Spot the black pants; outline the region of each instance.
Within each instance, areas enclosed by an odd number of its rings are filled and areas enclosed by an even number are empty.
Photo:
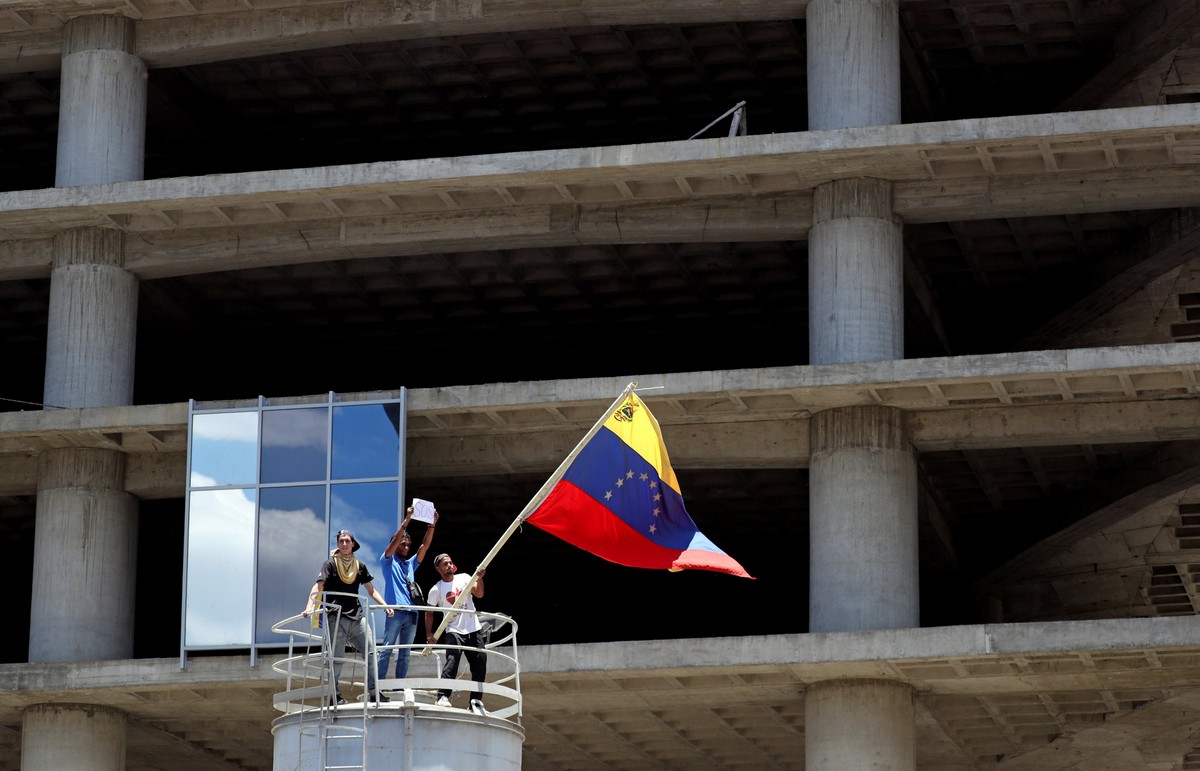
[[[441,674],[442,679],[456,679],[461,657],[465,653],[470,668],[471,676],[474,681],[483,682],[486,677],[486,657],[478,631],[466,635],[447,631],[444,635],[443,642],[450,645],[461,646],[469,646],[479,650],[447,649],[445,662]],[[448,689],[438,689],[439,696],[449,697],[452,692]],[[482,699],[482,691],[476,691],[471,694],[472,699]]]

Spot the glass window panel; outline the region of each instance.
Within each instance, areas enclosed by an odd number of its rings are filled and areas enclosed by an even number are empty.
[[[361,546],[356,555],[366,566],[374,578],[373,586],[383,595],[385,584],[379,559],[399,524],[398,509],[399,486],[397,482],[376,482],[372,483],[339,484],[331,486],[330,515],[330,529],[327,536],[327,552],[336,545],[334,536],[339,529],[350,529]],[[377,639],[382,636],[385,615],[381,610],[372,615]]]
[[[251,644],[253,607],[255,491],[248,488],[191,492],[189,502],[187,544],[187,569],[185,631],[185,646],[247,646]]]
[[[185,649],[284,645],[287,641],[269,631],[272,625],[301,611],[306,593],[333,544],[333,533],[342,528],[352,529],[362,546],[357,555],[369,568],[381,593],[385,589],[378,558],[398,524],[402,483],[400,470],[402,403],[353,404],[192,414],[189,454],[189,508],[183,645]],[[326,487],[330,476],[336,479],[388,479],[384,482],[347,483]],[[378,611],[372,619],[377,635],[382,633],[384,614]],[[192,489],[243,486],[251,489]]]
[[[259,512],[258,569],[255,641],[260,644],[287,644],[287,638],[270,631],[273,624],[303,611],[307,592],[315,581],[322,563],[329,553],[325,546],[327,530],[325,514],[325,485],[299,487],[265,488],[261,490]]]
[[[234,485],[254,485],[258,479],[258,428],[259,412],[195,414],[192,421],[190,486],[195,487]]]
[[[265,484],[294,482],[323,481],[327,476],[328,408],[321,407],[301,409],[267,410],[263,412],[262,433],[262,463],[261,482]]]
[[[399,404],[383,404],[334,407],[333,419],[332,479],[395,477],[399,475]]]

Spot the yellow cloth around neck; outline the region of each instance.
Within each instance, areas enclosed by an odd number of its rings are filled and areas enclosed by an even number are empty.
[[[340,580],[345,584],[349,585],[353,584],[357,576],[359,568],[359,561],[354,556],[344,557],[336,550],[334,550],[331,556],[336,566]]]

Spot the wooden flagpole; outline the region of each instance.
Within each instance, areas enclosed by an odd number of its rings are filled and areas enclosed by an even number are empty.
[[[608,409],[578,443],[509,526],[497,542],[479,564],[452,607],[452,611],[463,604],[477,581],[477,570],[485,570],[501,548],[533,512],[565,474],[567,469],[590,439],[597,433],[613,412],[636,388],[638,382],[634,381],[629,383]],[[444,614],[441,622],[434,633],[435,639],[441,637],[455,613],[449,612]],[[432,646],[426,646],[421,655],[429,655]]]

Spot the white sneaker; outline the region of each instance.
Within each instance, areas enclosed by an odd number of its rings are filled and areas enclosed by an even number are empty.
[[[436,702],[436,706],[443,707],[452,707],[451,702],[449,698],[444,695],[438,697]]]
[[[477,699],[472,699],[470,702],[470,711],[481,716],[487,716],[488,714],[481,700]]]

